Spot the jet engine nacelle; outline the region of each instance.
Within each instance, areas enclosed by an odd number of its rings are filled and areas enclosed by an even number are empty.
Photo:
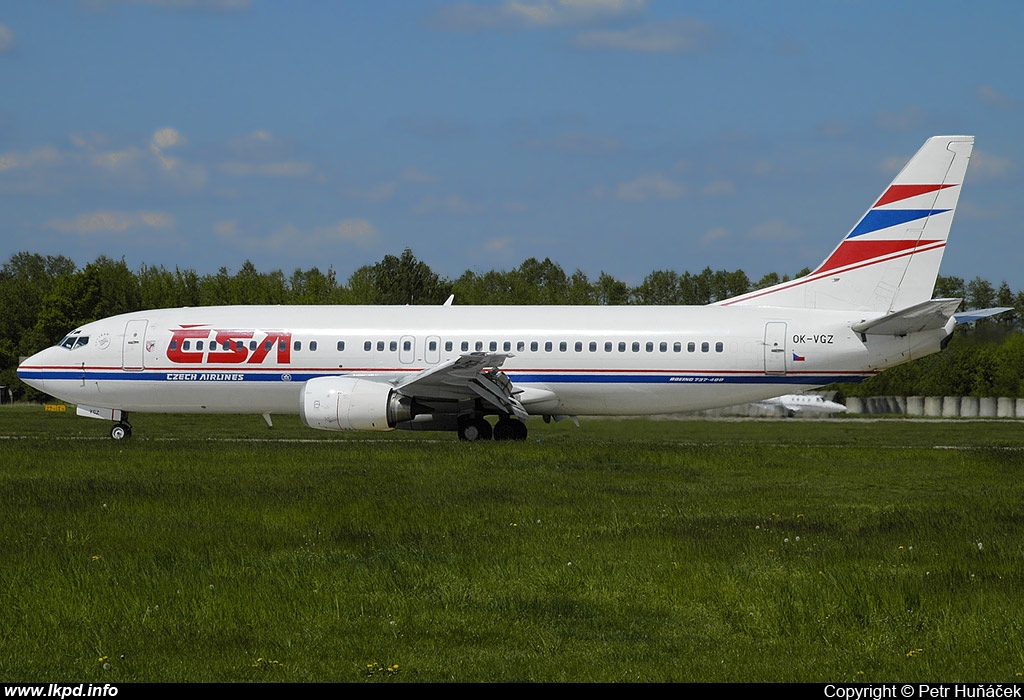
[[[331,430],[385,431],[393,429],[398,422],[412,420],[411,400],[398,394],[390,384],[365,379],[346,377],[322,377],[312,379],[306,382],[299,408],[302,422],[310,428]]]

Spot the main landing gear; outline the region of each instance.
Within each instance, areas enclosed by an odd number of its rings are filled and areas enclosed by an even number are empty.
[[[487,440],[492,439],[501,441],[506,440],[525,440],[528,432],[526,425],[521,421],[504,416],[501,417],[493,428],[487,420],[481,416],[467,416],[459,420],[458,427],[458,436],[460,440],[467,441]]]

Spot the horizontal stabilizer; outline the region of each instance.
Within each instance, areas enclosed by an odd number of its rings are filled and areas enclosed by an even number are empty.
[[[947,324],[961,302],[961,299],[932,299],[893,313],[855,324],[851,327],[855,332],[876,335],[905,335],[911,333],[941,329]]]
[[[1008,311],[1012,311],[1014,307],[995,307],[993,308],[967,311],[954,314],[957,323],[968,323],[1000,314]]]

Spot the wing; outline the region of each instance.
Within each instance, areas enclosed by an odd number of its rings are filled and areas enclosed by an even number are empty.
[[[479,398],[504,413],[514,414],[523,421],[529,417],[518,398],[510,380],[499,368],[511,354],[475,352],[463,355],[407,378],[397,384],[396,388],[402,395],[428,400],[432,399],[455,400],[466,398]]]

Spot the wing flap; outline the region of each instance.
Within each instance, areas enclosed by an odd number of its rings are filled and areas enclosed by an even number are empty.
[[[432,399],[455,400],[467,398],[480,398],[503,413],[511,413],[524,420],[529,416],[519,400],[515,398],[512,383],[500,369],[505,360],[512,355],[505,353],[489,353],[480,352],[466,354],[412,376],[399,383],[395,388],[404,395],[427,400]]]

